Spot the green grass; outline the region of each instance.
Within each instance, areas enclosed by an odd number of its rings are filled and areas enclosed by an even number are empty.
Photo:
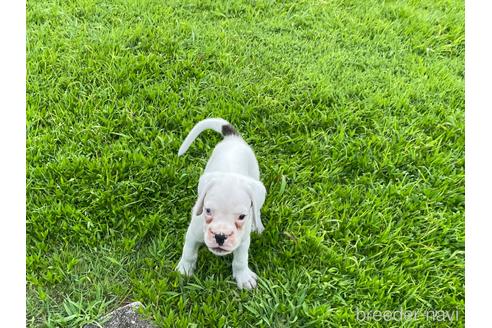
[[[426,321],[406,322],[407,327],[464,326],[464,4],[458,0],[418,1],[332,0],[308,1],[223,1],[197,0],[173,1],[142,0],[94,1],[28,0],[27,7],[27,159],[27,323],[33,327],[79,327],[128,302],[138,300],[146,305],[146,313],[161,327],[243,326],[302,327],[388,326],[383,323],[357,321],[356,310],[459,310],[459,321],[440,323]],[[253,236],[249,262],[260,278],[259,288],[252,292],[237,290],[231,274],[231,257],[218,258],[201,248],[196,274],[187,280],[173,270],[179,258],[199,176],[213,147],[221,137],[206,131],[180,159],[176,152],[189,129],[204,117],[222,117],[232,122],[256,151],[268,195],[262,214],[267,231]]]

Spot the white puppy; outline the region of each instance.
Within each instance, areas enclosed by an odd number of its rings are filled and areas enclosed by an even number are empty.
[[[198,248],[203,242],[213,254],[221,256],[233,253],[234,257],[232,264],[233,277],[237,280],[238,288],[255,289],[257,276],[248,266],[248,253],[250,242],[250,231],[260,232],[264,230],[260,216],[260,210],[264,202],[266,194],[266,189],[259,179],[259,169],[257,160],[251,147],[245,142],[228,122],[219,118],[214,119],[206,119],[196,124],[185,139],[179,150],[178,155],[184,154],[198,135],[206,129],[212,129],[222,134],[225,138],[215,148],[199,181],[198,188],[198,198],[193,208],[191,222],[188,228],[182,255],[176,269],[182,274],[191,275],[196,265]]]

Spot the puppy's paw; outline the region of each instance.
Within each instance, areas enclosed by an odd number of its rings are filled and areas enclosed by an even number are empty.
[[[180,272],[183,275],[187,276],[191,276],[192,275],[195,268],[195,262],[186,261],[182,259],[181,259],[178,264],[176,268],[176,271]]]
[[[257,281],[257,275],[252,271],[248,268],[244,269],[244,270],[237,272],[234,273],[234,278],[236,279],[237,285],[239,289],[246,289],[250,290],[254,288],[256,288],[257,284],[256,279]]]

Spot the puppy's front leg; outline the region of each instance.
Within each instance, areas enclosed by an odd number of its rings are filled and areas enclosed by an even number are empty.
[[[254,272],[249,269],[248,264],[248,254],[250,242],[249,235],[234,252],[234,258],[232,264],[233,276],[236,280],[237,284],[240,289],[244,288],[249,289],[254,289],[257,285],[257,276]]]
[[[185,241],[181,258],[176,268],[177,271],[184,275],[191,276],[195,268],[198,255],[198,250],[199,246],[203,241],[200,237],[199,231],[200,227],[196,218],[193,218],[189,226],[186,234]]]

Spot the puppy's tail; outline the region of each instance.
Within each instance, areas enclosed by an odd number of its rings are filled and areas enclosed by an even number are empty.
[[[209,118],[201,121],[196,124],[189,133],[180,147],[178,152],[178,156],[182,155],[187,151],[189,147],[198,136],[201,132],[207,129],[212,129],[217,132],[222,134],[224,137],[233,135],[235,136],[239,136],[238,132],[234,128],[230,123],[223,119],[219,118]]]

